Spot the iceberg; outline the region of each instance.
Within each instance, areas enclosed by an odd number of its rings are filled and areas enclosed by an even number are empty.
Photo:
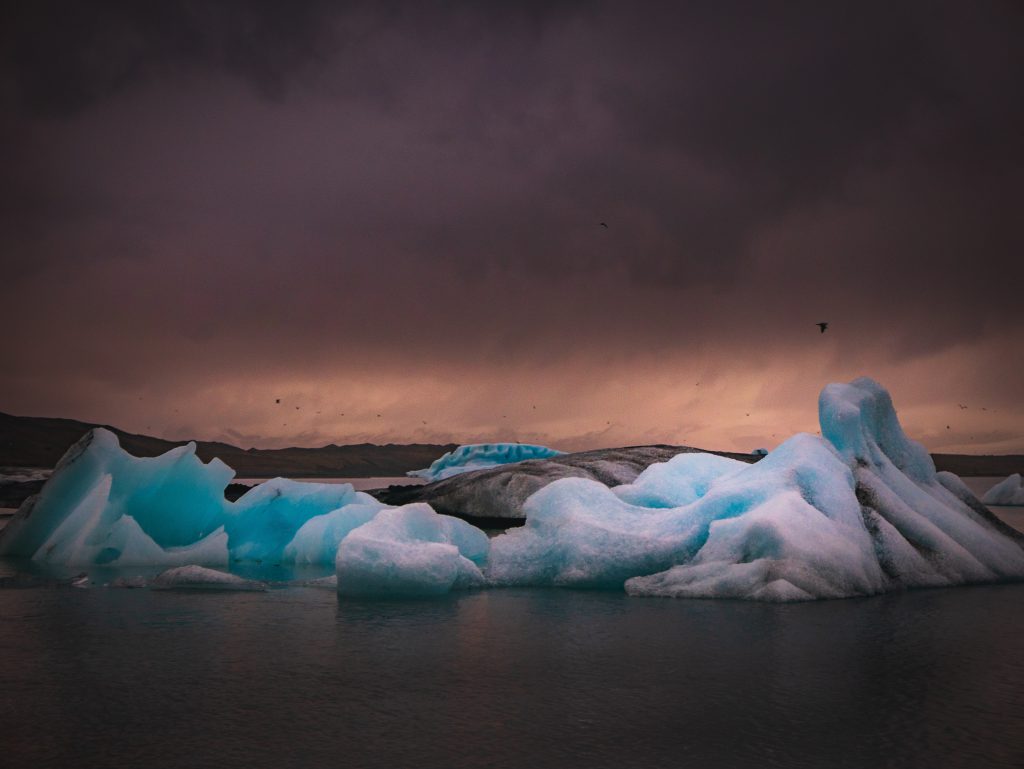
[[[597,481],[606,487],[632,483],[642,471],[652,465],[665,462],[681,453],[704,454],[700,450],[683,446],[653,445],[594,450],[564,454],[549,458],[495,467],[458,475],[421,486],[392,487],[377,493],[377,498],[391,506],[424,501],[440,513],[464,516],[497,528],[508,518],[508,524],[517,524],[525,518],[523,505],[531,495],[560,478],[586,478]],[[749,462],[754,460],[745,454]]]
[[[225,529],[229,537],[229,548],[233,560],[275,563],[284,562],[331,563],[338,544],[348,531],[366,521],[385,506],[367,494],[354,491],[352,484],[309,483],[276,478],[256,486],[235,502],[225,504]]]
[[[903,434],[887,391],[871,380],[861,378],[848,385],[828,385],[818,400],[822,437],[800,434],[789,439],[755,465],[695,462],[687,454],[648,469],[627,487],[609,488],[588,479],[563,479],[551,483],[525,501],[526,526],[492,539],[488,576],[495,585],[562,585],[582,587],[623,587],[631,595],[745,599],[786,601],[871,595],[893,589],[1024,579],[1024,536],[999,521],[950,473],[937,473],[928,452]]]
[[[188,565],[223,566],[232,561],[333,563],[337,544],[352,529],[386,506],[365,493],[354,491],[350,484],[302,483],[276,478],[252,489],[232,504],[224,498],[224,490],[235,472],[217,458],[205,464],[196,455],[194,442],[153,458],[136,458],[120,448],[116,435],[102,428],[95,428],[68,450],[39,494],[27,500],[0,534],[0,555],[19,556],[53,564],[126,566],[131,565],[179,566]]]
[[[67,451],[38,495],[27,500],[0,534],[0,555],[22,556],[62,564],[151,564],[171,566],[197,562],[222,565],[228,562],[227,538],[223,529],[224,490],[234,471],[216,459],[205,465],[195,454],[195,444],[178,447],[157,458],[137,458],[121,450],[115,434],[99,427],[89,432]]]
[[[435,460],[428,468],[408,472],[407,476],[423,478],[431,482],[440,480],[464,473],[534,459],[544,459],[559,455],[564,452],[537,445],[513,443],[465,444]]]
[[[336,563],[337,589],[340,596],[379,596],[383,595],[426,596],[443,594],[455,589],[465,589],[485,586],[485,580],[480,568],[486,561],[489,548],[488,538],[482,531],[459,519],[437,514],[426,504],[413,504],[380,512],[369,522],[351,532],[338,546]]]
[[[436,499],[462,500],[464,514],[485,503],[506,516],[525,515],[525,525],[489,540],[483,531],[424,502],[390,506],[345,484],[302,483],[274,478],[230,503],[223,496],[234,471],[219,461],[201,462],[192,443],[155,458],[130,457],[107,430],[94,429],[67,452],[38,496],[28,499],[0,534],[0,553],[58,565],[155,566],[167,569],[151,586],[197,589],[260,589],[260,585],[208,567],[236,562],[334,564],[335,577],[316,583],[347,597],[392,595],[430,596],[474,588],[533,585],[620,589],[632,595],[789,601],[871,595],[897,589],[1024,579],[1024,536],[995,517],[955,475],[937,471],[924,447],[905,436],[888,393],[870,378],[825,387],[818,401],[821,436],[796,434],[755,463],[751,455],[719,456],[681,447],[655,446],[600,450],[502,466],[432,483]],[[1019,475],[997,488],[1020,489]]]
[[[987,505],[1006,506],[1019,506],[1024,505],[1024,480],[1019,473],[1014,473],[991,488],[982,498],[982,502]]]

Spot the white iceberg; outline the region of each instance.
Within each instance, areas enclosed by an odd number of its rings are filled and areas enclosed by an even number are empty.
[[[954,475],[938,472],[924,448],[903,435],[887,392],[872,380],[860,379],[849,385],[829,385],[822,393],[819,404],[823,438],[797,434],[755,465],[695,462],[682,455],[663,466],[652,466],[629,487],[610,489],[590,480],[564,479],[550,484],[526,501],[527,526],[493,539],[487,576],[497,585],[620,586],[635,595],[793,600],[868,595],[894,589],[1024,578],[1023,537],[990,514]]]
[[[564,452],[537,445],[513,443],[488,443],[463,445],[437,459],[427,468],[408,472],[407,476],[423,478],[431,482],[448,478],[462,473],[535,459],[544,459],[560,455]]]
[[[1019,506],[1024,505],[1024,480],[1019,473],[1014,473],[991,488],[982,498],[982,502],[987,505],[1006,506]]]
[[[459,519],[437,514],[426,504],[412,504],[380,512],[369,522],[353,531],[343,539],[337,551],[336,568],[338,594],[344,596],[373,596],[388,595],[427,596],[447,593],[452,590],[484,586],[485,580],[480,568],[486,561],[489,548],[488,538],[482,531]]]

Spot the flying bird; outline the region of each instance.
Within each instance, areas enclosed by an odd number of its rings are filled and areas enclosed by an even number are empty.
[[[280,404],[281,400],[282,399],[279,398],[275,399],[275,403]]]
[[[600,226],[606,229],[608,229],[608,225],[604,222],[600,222],[599,225]]]
[[[825,332],[828,327],[829,323],[827,322],[820,322],[816,324],[820,329],[820,333],[825,333]]]

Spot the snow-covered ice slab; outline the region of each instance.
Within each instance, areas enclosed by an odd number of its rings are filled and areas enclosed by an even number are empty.
[[[425,596],[443,594],[453,590],[485,586],[485,580],[480,568],[486,561],[489,548],[488,538],[482,531],[459,519],[437,514],[426,504],[412,504],[383,511],[343,539],[337,551],[336,568],[338,594],[344,596],[369,596],[392,595]]]
[[[431,482],[440,480],[464,473],[534,459],[544,459],[560,455],[564,452],[538,445],[511,443],[465,444],[443,455],[432,463],[429,468],[407,472],[407,476],[423,478]]]
[[[1024,480],[1019,473],[1014,473],[994,486],[983,496],[982,501],[986,505],[1009,506],[1024,506]]]
[[[155,577],[149,585],[151,589],[172,590],[248,591],[264,591],[268,588],[266,583],[245,579],[240,576],[195,565],[188,565],[170,569]]]

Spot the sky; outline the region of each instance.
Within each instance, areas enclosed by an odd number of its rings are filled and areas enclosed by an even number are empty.
[[[522,441],[566,450],[663,442],[745,452],[817,428],[817,394],[828,383],[869,375],[890,389],[906,431],[934,452],[1024,453],[1024,10],[1014,2],[458,3],[410,2],[42,2],[0,11],[0,311],[4,320],[0,412],[81,419],[173,439],[217,439],[248,447],[359,443]]]

